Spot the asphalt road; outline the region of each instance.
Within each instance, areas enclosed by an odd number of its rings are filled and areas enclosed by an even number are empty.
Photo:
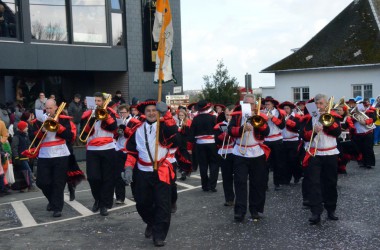
[[[223,207],[224,200],[221,182],[217,185],[218,193],[203,192],[200,187],[200,181],[198,172],[185,181],[179,182],[178,210],[172,217],[171,225],[164,249],[362,249],[380,249],[380,163],[379,155],[376,154],[378,166],[371,170],[359,168],[355,162],[348,165],[348,174],[339,176],[338,187],[339,194],[337,212],[340,221],[328,221],[324,212],[321,225],[311,227],[308,222],[310,211],[302,209],[301,185],[286,186],[280,191],[274,191],[271,179],[263,218],[257,222],[247,219],[242,224],[233,221],[233,207]],[[27,193],[16,193],[0,198],[0,249],[146,249],[153,248],[152,241],[144,237],[145,225],[137,213],[132,199],[122,206],[115,206],[108,217],[103,217],[90,211],[93,201],[87,182],[83,182],[78,188],[76,202],[65,202],[62,218],[51,218],[51,212],[45,211],[47,203],[41,192]],[[130,190],[127,186],[127,197],[131,198]],[[375,147],[375,153],[380,153],[380,147]]]

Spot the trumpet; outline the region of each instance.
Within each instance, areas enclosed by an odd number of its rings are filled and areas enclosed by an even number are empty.
[[[249,123],[255,128],[259,128],[261,127],[265,124],[265,120],[264,118],[260,116],[261,98],[260,96],[258,103],[257,112],[257,114],[247,118],[246,122],[244,124],[242,134],[240,141],[239,148],[239,152],[243,155],[245,155],[247,150],[247,145],[248,141],[245,137],[245,130],[248,122]],[[244,149],[242,145],[244,139],[246,139],[246,140],[245,144]]]
[[[101,108],[97,108],[94,110],[93,110],[91,115],[84,126],[82,131],[80,135],[79,134],[79,139],[82,143],[86,143],[90,135],[94,128],[95,124],[95,121],[92,125],[89,132],[88,132],[87,136],[83,139],[82,138],[84,134],[85,129],[84,129],[89,123],[92,118],[95,117],[96,120],[98,120],[102,121],[107,119],[108,118],[108,114],[107,107],[112,98],[110,94],[109,94],[102,107]]]
[[[339,106],[343,107],[344,106],[348,109],[350,109],[350,105],[349,107],[345,102],[345,97],[342,97],[339,101],[334,107],[334,109],[338,108]]]
[[[327,112],[321,115],[318,121],[320,123],[325,127],[329,127],[332,126],[335,121],[335,119],[331,114],[331,110],[333,105],[334,97],[332,96],[329,100],[327,110]],[[319,140],[320,133],[318,132],[317,136],[314,138],[314,134],[316,124],[314,124],[312,130],[312,135],[309,144],[307,152],[312,156],[314,157],[315,156],[317,152],[317,148]],[[310,152],[311,146],[313,139],[316,139],[315,140],[315,149],[314,153]]]
[[[42,142],[45,138],[47,134],[47,132],[57,132],[59,128],[59,125],[58,120],[59,116],[64,109],[66,105],[65,101],[64,103],[63,101],[57,110],[55,117],[53,119],[49,119],[45,120],[37,132],[36,135],[30,145],[28,149],[29,153],[32,155],[36,154],[38,151],[40,147]],[[42,137],[33,152],[32,149],[32,148],[36,141],[43,128],[45,128],[46,131],[43,133]]]

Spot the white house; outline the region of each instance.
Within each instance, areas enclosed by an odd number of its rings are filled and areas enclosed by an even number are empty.
[[[380,92],[380,0],[355,0],[314,37],[301,48],[289,56],[263,70],[262,73],[275,73],[275,87],[262,87],[262,96],[272,96],[281,101],[292,101],[307,100],[319,93],[324,93],[337,99],[342,97],[353,98],[360,95],[366,98],[376,97]]]

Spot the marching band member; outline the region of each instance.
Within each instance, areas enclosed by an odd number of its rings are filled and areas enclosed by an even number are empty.
[[[347,174],[346,166],[350,160],[354,160],[361,161],[362,157],[359,150],[357,146],[351,139],[354,132],[356,130],[351,116],[350,115],[348,110],[349,106],[347,104],[339,105],[336,109],[337,114],[343,118],[337,120],[340,122],[340,126],[342,131],[341,136],[337,139],[339,153],[340,152],[338,160],[338,173]]]
[[[197,171],[198,167],[198,156],[196,144],[194,144],[196,143],[192,144],[192,157],[191,161],[192,163],[192,171],[195,172]],[[187,107],[187,108],[189,111],[188,116],[190,120],[193,120],[196,115],[198,115],[197,107],[197,103],[190,103]]]
[[[371,108],[365,108],[370,105],[368,105],[368,100],[364,100],[362,105],[357,105],[355,109],[351,111],[352,116],[354,120],[354,125],[356,130],[354,131],[353,140],[355,142],[362,154],[362,164],[360,167],[371,169],[376,163],[373,147],[374,140],[373,137],[374,126],[375,128],[374,122],[376,119],[376,112]]]
[[[299,133],[300,124],[299,115],[294,113],[293,110],[297,107],[292,103],[287,101],[282,103],[277,107],[284,110],[286,114],[285,117],[285,128],[282,130],[284,155],[285,159],[284,170],[284,183],[289,184],[293,176],[294,178],[294,183],[297,184],[302,176],[302,171],[300,163],[298,160]]]
[[[118,113],[122,122],[118,127],[116,138],[116,156],[115,160],[117,167],[116,166],[115,177],[116,175],[115,186],[116,204],[124,204],[126,191],[125,188],[125,181],[121,178],[121,174],[124,170],[124,165],[127,157],[126,154],[126,143],[128,138],[125,132],[127,124],[133,118],[130,114],[130,107],[122,103],[118,108]]]
[[[329,220],[338,220],[338,218],[335,214],[337,199],[337,180],[338,156],[339,152],[337,148],[337,142],[336,138],[340,135],[341,131],[339,124],[337,120],[340,116],[333,112],[330,113],[334,120],[333,124],[320,123],[317,116],[312,116],[306,121],[306,125],[303,132],[303,139],[310,143],[308,151],[307,150],[303,164],[306,168],[306,178],[308,178],[308,199],[312,215],[309,219],[310,224],[314,225],[319,223],[321,219],[320,217],[323,211],[323,205],[327,211]],[[322,94],[317,94],[314,99],[316,106],[320,113],[322,115],[326,113],[326,108],[329,112],[331,104],[327,102],[327,97]]]
[[[225,112],[224,112],[226,108],[226,106],[222,104],[214,104],[214,108],[217,116],[216,122],[219,123],[225,121],[226,117],[225,119]]]
[[[201,178],[201,183],[203,191],[207,192],[208,191],[217,192],[216,188],[219,171],[217,151],[213,129],[216,124],[216,117],[210,113],[211,104],[204,100],[198,101],[198,106],[199,114],[195,116],[192,122],[190,129],[190,135],[189,137],[191,142],[196,144],[197,151]],[[210,176],[208,176],[208,169],[210,172]]]
[[[186,180],[186,177],[191,175],[192,170],[192,166],[191,157],[192,157],[190,153],[192,149],[192,143],[189,142],[190,130],[191,125],[192,121],[187,117],[187,113],[184,109],[180,109],[178,114],[179,122],[178,127],[179,137],[179,141],[178,143],[179,147],[175,155],[176,158],[178,163],[179,170],[181,174],[180,180]]]
[[[177,147],[176,135],[178,129],[166,104],[162,102],[157,103],[155,100],[148,100],[137,105],[138,110],[145,115],[146,121],[139,124],[127,142],[127,159],[125,163],[125,169],[122,175],[124,180],[128,185],[132,180],[132,172],[136,165],[137,169],[135,173],[135,198],[137,211],[147,225],[145,232],[145,237],[149,238],[153,235],[153,242],[155,246],[163,246],[170,226],[171,210],[171,184],[174,177],[174,173],[172,165],[167,159],[170,149]],[[156,143],[157,112],[161,112],[159,139],[158,157],[157,161],[158,169],[154,170],[154,162]]]
[[[380,145],[380,94],[376,99],[372,106],[375,108],[376,115],[376,119],[375,123],[376,127],[374,131],[374,145],[376,146]]]
[[[233,156],[232,152],[235,142],[235,138],[228,135],[228,131],[227,129],[231,118],[231,114],[235,106],[231,105],[225,109],[224,114],[225,112],[225,120],[217,124],[214,128],[216,132],[216,141],[218,149],[218,153],[220,157],[220,162],[223,182],[223,186],[225,201],[224,206],[234,206],[235,196],[233,186]]]
[[[70,117],[60,115],[57,120],[58,126],[58,130],[54,132],[47,131],[44,127],[41,134],[35,136],[41,139],[43,139],[38,153],[37,172],[37,179],[36,184],[42,191],[49,202],[46,209],[48,211],[53,211],[53,217],[61,217],[64,201],[64,190],[66,183],[68,164],[70,152],[66,144],[66,140],[70,140],[73,138],[72,129],[70,123]],[[46,115],[48,113],[48,119],[54,117],[58,109],[55,100],[48,99],[45,104]],[[33,124],[39,128],[43,125],[41,121],[37,121]],[[46,132],[46,136],[42,135]]]
[[[303,116],[305,112],[305,108],[306,102],[304,101],[299,101],[296,103],[297,113],[298,115]]]
[[[234,181],[236,200],[235,198],[234,217],[235,221],[239,222],[243,221],[247,210],[247,181],[249,177],[249,211],[253,219],[256,220],[260,219],[259,213],[263,213],[266,196],[266,192],[268,179],[268,172],[266,163],[266,159],[269,155],[269,148],[263,144],[265,136],[269,135],[269,127],[267,123],[267,118],[265,114],[260,114],[262,122],[262,126],[255,128],[252,125],[247,119],[258,112],[256,107],[255,96],[251,94],[247,94],[244,98],[244,102],[243,106],[237,106],[232,114],[232,118],[228,127],[228,134],[237,140],[232,152],[234,156],[234,161],[233,165],[234,171]]]
[[[262,100],[262,103],[265,104],[265,109],[264,113],[266,113],[268,117],[268,125],[270,130],[269,135],[265,137],[265,143],[271,150],[270,156],[268,162],[271,169],[273,169],[273,181],[275,186],[275,190],[280,190],[280,184],[284,184],[283,175],[283,170],[284,166],[283,161],[283,141],[282,130],[285,126],[284,112],[276,108],[279,102],[270,96],[269,96]]]
[[[113,203],[114,183],[116,151],[115,150],[115,144],[113,140],[114,135],[117,131],[117,124],[116,119],[117,115],[115,111],[106,106],[106,99],[104,94],[99,92],[94,93],[95,103],[97,106],[97,110],[104,110],[106,114],[103,120],[94,118],[90,109],[82,114],[82,120],[89,120],[88,124],[84,127],[84,131],[81,139],[88,137],[87,142],[86,160],[87,162],[87,176],[91,189],[92,194],[95,200],[92,210],[94,212],[100,211],[100,215],[104,216],[108,216],[108,209],[112,207]]]
[[[356,103],[355,99],[351,98],[345,103],[349,106],[350,111],[351,110],[356,107]]]

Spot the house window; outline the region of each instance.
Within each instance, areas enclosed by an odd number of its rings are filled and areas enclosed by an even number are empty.
[[[13,39],[17,38],[19,36],[18,34],[19,30],[18,29],[19,25],[18,10],[18,1],[12,0],[6,0],[2,1],[0,0],[0,39],[5,40],[8,38]]]
[[[32,35],[32,39],[40,40],[57,41],[67,41],[67,30],[66,9],[66,5],[65,0],[30,0],[31,30]]]
[[[372,84],[354,84],[356,85],[352,85],[352,89],[353,95],[354,98],[358,96],[362,96],[364,98],[368,98],[368,99],[372,97]]]
[[[306,101],[310,99],[309,87],[295,87],[297,88],[293,88],[293,96],[294,102],[301,101]]]

